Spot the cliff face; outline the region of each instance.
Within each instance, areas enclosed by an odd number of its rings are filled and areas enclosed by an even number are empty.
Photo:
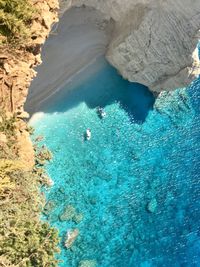
[[[16,47],[12,46],[3,45],[0,48],[0,118],[1,121],[1,113],[4,113],[9,119],[14,113],[17,117],[16,126],[16,153],[22,162],[24,162],[27,167],[31,169],[34,164],[34,153],[27,129],[27,125],[22,119],[28,118],[29,115],[24,111],[24,103],[25,103],[31,81],[36,74],[33,68],[41,63],[40,54],[41,46],[45,41],[50,31],[52,23],[57,21],[58,0],[32,0],[33,7],[38,10],[33,19],[30,30],[30,38],[22,45]],[[1,137],[0,142],[1,144]]]
[[[1,223],[0,244],[0,266],[50,266],[55,267],[59,264],[54,254],[58,252],[58,242],[59,242],[57,230],[51,227],[45,222],[40,220],[41,214],[41,210],[45,204],[45,200],[40,191],[41,186],[46,186],[50,185],[48,177],[45,172],[41,167],[50,155],[47,150],[37,150],[34,152],[32,144],[29,137],[30,130],[23,119],[29,115],[23,111],[24,103],[31,80],[35,74],[33,67],[40,63],[40,49],[41,45],[45,40],[50,30],[50,26],[57,19],[57,1],[52,0],[8,1],[1,1],[0,10],[2,15],[0,29],[0,134],[0,203],[1,207],[0,218]],[[14,19],[15,24],[22,25],[22,16],[15,16],[12,11],[19,14],[21,9],[21,14],[26,16],[27,12],[23,8],[30,3],[31,10],[38,9],[35,15],[28,20],[27,29],[31,24],[30,31],[30,37],[28,33],[22,44],[17,38],[21,35],[12,35],[12,39],[8,40],[7,35],[2,29],[6,24],[3,18]],[[7,8],[4,13],[2,7]],[[7,42],[1,42],[1,40],[7,40]],[[33,159],[36,154],[36,160]]]
[[[13,47],[2,46],[0,56],[0,82],[1,80],[0,108],[8,112],[16,113],[18,117],[22,118],[28,116],[23,111],[23,107],[28,93],[28,89],[30,85],[32,79],[37,73],[32,69],[36,66],[41,63],[40,54],[41,46],[45,41],[50,31],[52,23],[57,22],[57,14],[58,4],[57,0],[48,0],[44,1],[38,0],[32,0],[33,6],[38,11],[33,20],[30,30],[30,38],[26,42],[26,43],[17,48]]]
[[[198,32],[200,28],[200,5],[198,0],[178,0],[174,1],[170,0],[145,0],[141,1],[137,0],[133,1],[129,0],[74,0],[69,3],[76,6],[85,5],[92,6],[101,11],[107,19],[112,18],[115,22],[115,29],[113,33],[113,37],[107,52],[107,58],[111,64],[119,70],[123,77],[131,81],[142,83],[154,91],[170,90],[188,85],[192,81],[196,75],[200,74],[200,66],[198,58],[198,52],[196,48],[198,41]]]

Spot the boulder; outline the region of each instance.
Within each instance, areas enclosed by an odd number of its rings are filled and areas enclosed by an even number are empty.
[[[80,261],[80,262],[78,266],[79,267],[96,267],[97,265],[97,264],[96,260],[84,260]]]
[[[74,230],[71,229],[67,231],[66,237],[65,246],[67,249],[71,248],[71,247],[76,239],[79,233],[79,230],[78,229],[74,229]]]
[[[71,205],[67,205],[64,209],[62,213],[61,213],[59,217],[60,221],[68,221],[73,219],[74,217],[75,215],[76,217],[76,212],[75,208]]]
[[[83,220],[84,217],[82,213],[76,213],[73,218],[73,221],[78,224],[79,223]]]
[[[148,204],[147,206],[147,210],[151,213],[155,213],[157,208],[157,201],[154,197]]]

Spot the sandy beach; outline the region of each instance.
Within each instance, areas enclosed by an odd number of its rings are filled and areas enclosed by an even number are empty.
[[[76,79],[76,75],[84,71],[86,76],[91,75],[102,66],[102,62],[97,59],[105,54],[106,48],[108,44],[112,29],[112,25],[104,20],[102,15],[97,11],[91,8],[81,7],[83,8],[73,8],[65,12],[57,25],[55,25],[49,38],[43,47],[42,52],[42,59],[43,63],[36,69],[38,73],[36,78],[33,81],[30,88],[28,98],[25,107],[28,112],[33,113],[36,111],[38,106],[42,104],[42,102],[66,84],[71,82],[72,80]]]

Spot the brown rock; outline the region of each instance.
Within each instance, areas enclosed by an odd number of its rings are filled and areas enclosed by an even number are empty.
[[[7,138],[5,134],[0,132],[0,143],[7,143]]]
[[[28,113],[24,111],[22,113],[21,111],[18,115],[17,113],[17,118],[26,119],[28,119],[30,117]]]
[[[16,137],[17,135],[17,144],[19,159],[20,157],[21,162],[23,162],[26,167],[27,170],[31,170],[34,166],[35,163],[34,158],[34,152],[32,144],[30,139],[29,134],[27,131],[23,131],[21,132],[17,132]]]

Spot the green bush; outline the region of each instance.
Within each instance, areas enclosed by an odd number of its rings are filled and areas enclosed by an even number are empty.
[[[57,262],[54,258],[54,254],[56,249],[55,245],[58,240],[57,234],[54,229],[49,227],[48,223],[39,223],[33,220],[32,222],[28,220],[23,220],[18,223],[15,221],[12,222],[12,232],[9,233],[8,230],[4,230],[7,228],[1,228],[0,233],[2,237],[0,241],[1,250],[1,254],[6,256],[3,258],[9,259],[10,262],[16,266],[36,266],[40,267],[47,266],[57,266]]]
[[[9,118],[6,117],[4,113],[0,112],[0,132],[2,132],[8,136],[9,137],[14,135],[15,134],[15,130],[16,126],[15,127],[16,118],[17,117],[13,116]]]
[[[57,230],[53,228],[47,223],[39,219],[44,206],[45,200],[40,191],[41,180],[44,175],[44,170],[41,168],[36,168],[28,171],[21,162],[15,150],[16,142],[14,140],[12,146],[9,146],[8,143],[0,144],[0,266],[14,267],[18,266],[19,267],[56,267],[58,264],[54,254],[58,252],[58,242],[59,242]],[[0,132],[6,135],[7,139],[14,137],[15,131],[13,118],[8,119],[6,116],[1,113],[1,117]],[[45,149],[43,156],[46,160],[50,158],[50,153]]]
[[[57,261],[55,258],[55,253],[58,252],[58,237],[57,230],[49,226],[49,224],[40,220],[39,216],[43,208],[45,201],[42,197],[39,191],[39,178],[37,173],[29,171],[25,171],[19,162],[11,160],[1,160],[0,169],[0,181],[3,177],[10,179],[1,186],[0,197],[0,205],[1,209],[0,216],[0,264],[2,259],[7,260],[14,266],[25,267],[32,267],[39,266],[37,267],[49,266],[53,267],[57,266]]]
[[[31,24],[32,19],[35,12],[34,8],[33,7],[28,0],[0,0],[0,35],[4,37],[1,41],[1,42],[10,43],[15,43],[20,42],[26,39],[29,35],[29,27]]]

